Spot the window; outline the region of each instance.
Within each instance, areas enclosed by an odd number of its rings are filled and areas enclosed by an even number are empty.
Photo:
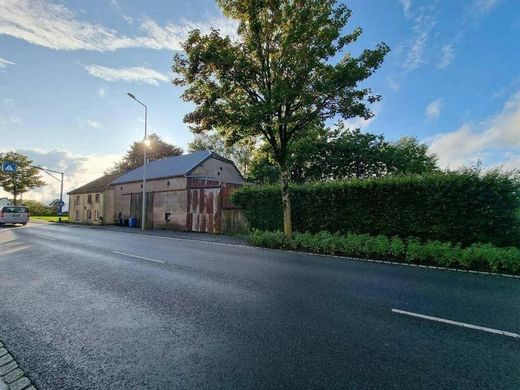
[[[95,218],[93,219],[98,220],[99,220],[99,211],[97,210],[95,210],[95,214],[94,212]]]
[[[87,210],[87,219],[90,220],[92,219],[92,210],[88,209],[90,210]]]
[[[95,195],[95,203],[100,203],[100,194],[98,193],[96,194]]]
[[[77,221],[79,221],[79,210],[76,210],[75,215],[76,222]]]
[[[90,193],[87,197],[87,203],[90,203],[88,204],[92,203],[92,196]]]
[[[79,205],[80,203],[80,197],[81,196],[77,195],[75,200],[74,205]]]
[[[172,219],[172,214],[171,212],[167,212],[166,214],[165,212],[165,220],[166,222],[170,222]]]
[[[4,207],[2,210],[2,212],[7,213],[28,213],[29,211],[30,210],[26,207]]]

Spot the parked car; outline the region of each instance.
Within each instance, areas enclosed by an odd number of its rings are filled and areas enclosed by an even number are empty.
[[[18,206],[5,206],[1,208],[0,215],[0,225],[5,224],[20,224],[25,225],[28,223],[30,214],[28,207]]]

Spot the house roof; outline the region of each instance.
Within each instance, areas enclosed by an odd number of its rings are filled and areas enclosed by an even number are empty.
[[[97,193],[100,193],[105,191],[113,180],[117,178],[121,174],[112,174],[110,175],[106,175],[84,185],[67,193],[72,194]]]
[[[146,180],[159,179],[159,178],[185,176],[187,175],[200,164],[211,157],[232,163],[233,162],[215,153],[208,150],[204,150],[188,154],[152,161],[146,165]],[[112,181],[111,184],[118,184],[141,181],[143,178],[143,168],[142,166],[126,173]]]

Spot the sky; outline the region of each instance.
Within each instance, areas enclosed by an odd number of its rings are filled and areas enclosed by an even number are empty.
[[[69,191],[99,176],[125,153],[131,143],[142,139],[144,130],[144,109],[126,95],[129,91],[149,106],[148,129],[186,150],[192,136],[183,118],[194,106],[181,100],[182,89],[172,85],[172,59],[190,30],[197,28],[204,32],[213,27],[225,34],[234,35],[236,24],[222,15],[214,1],[128,0],[0,0],[0,152],[15,150],[29,156],[35,164],[65,172],[65,191]],[[365,33],[348,49],[355,55],[384,41],[392,49],[382,67],[363,84],[382,96],[382,101],[373,106],[375,116],[369,120],[349,119],[346,124],[396,140],[403,136],[414,136],[429,145],[442,167],[456,168],[480,160],[485,167],[501,166],[520,169],[520,0],[352,0],[344,2],[354,13],[344,32],[361,27]],[[49,201],[59,196],[59,184],[49,177],[48,186],[25,194],[25,198]]]

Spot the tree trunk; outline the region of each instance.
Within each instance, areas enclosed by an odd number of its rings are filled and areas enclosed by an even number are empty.
[[[287,238],[292,238],[292,228],[291,207],[289,190],[289,186],[290,174],[289,170],[286,167],[281,169],[281,179],[282,195],[283,217],[284,232]]]

